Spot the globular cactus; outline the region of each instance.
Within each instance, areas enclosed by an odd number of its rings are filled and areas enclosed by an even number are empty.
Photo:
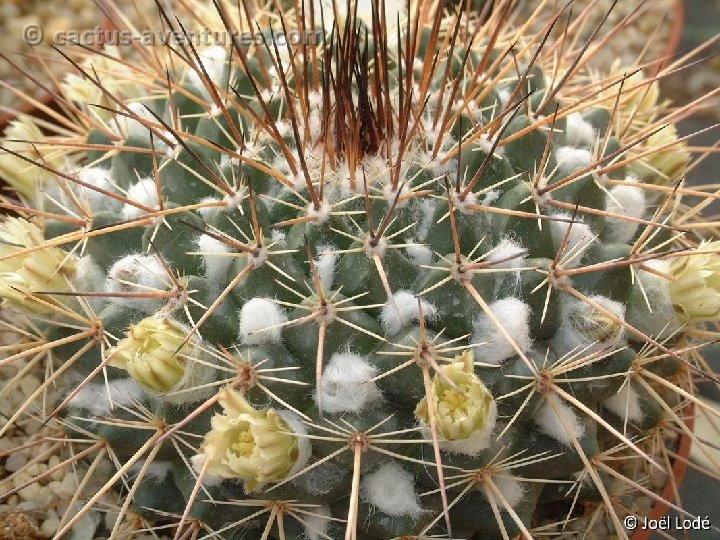
[[[5,365],[45,353],[51,376],[2,429],[3,434],[34,409],[43,389],[56,385],[65,392],[44,415],[63,427],[67,440],[111,455],[117,470],[100,491],[82,497],[81,516],[112,489],[123,495],[112,537],[129,510],[141,515],[159,533],[230,538],[499,538],[545,536],[594,511],[609,533],[626,538],[627,492],[661,502],[646,480],[658,469],[667,473],[676,432],[686,430],[685,406],[696,401],[690,375],[712,379],[698,352],[717,335],[708,324],[720,320],[720,260],[717,243],[703,242],[697,214],[676,203],[691,154],[670,123],[678,115],[659,100],[657,80],[637,66],[599,77],[584,70],[584,59],[598,48],[563,49],[563,40],[546,39],[554,25],[567,24],[571,11],[537,10],[532,22],[545,21],[543,33],[525,35],[508,2],[486,3],[475,12],[421,3],[303,3],[269,10],[217,1],[182,19],[160,10],[163,24],[182,35],[202,23],[236,36],[224,46],[198,47],[189,42],[139,48],[125,58],[114,48],[80,54],[58,95],[68,114],[36,126],[31,118],[18,118],[3,145],[1,173],[22,200],[3,205],[14,213],[0,224],[0,291],[6,309],[19,314],[31,339]],[[280,47],[270,30],[302,33],[302,44]],[[74,525],[72,518],[59,526],[58,539]]]

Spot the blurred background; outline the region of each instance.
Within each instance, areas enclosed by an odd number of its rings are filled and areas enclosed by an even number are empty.
[[[700,55],[707,59],[699,64],[674,75],[663,83],[665,94],[672,98],[675,103],[687,103],[694,97],[720,88],[720,45],[715,43]],[[720,33],[720,0],[685,0],[685,22],[678,54],[687,53]],[[708,516],[715,526],[720,526],[720,484],[690,467],[680,493],[682,506],[701,516]],[[680,123],[678,129],[681,135],[687,135],[717,124],[720,120],[720,100],[716,97],[694,116]],[[692,171],[688,179],[691,184],[718,184],[720,180],[720,153],[710,155]],[[699,415],[696,430],[698,436],[720,445],[720,435]],[[691,139],[692,146],[716,146],[720,140],[720,129],[714,129]],[[714,383],[698,383],[700,391],[704,398],[720,402],[720,392]],[[715,531],[689,531],[686,538],[702,540],[717,539],[720,535]],[[706,354],[716,372],[720,372],[720,346],[716,346]],[[718,220],[720,205],[716,204],[709,209],[707,219]],[[694,451],[691,456],[696,463],[707,462],[705,457]],[[685,538],[681,533],[674,533],[673,538]],[[658,534],[652,540],[663,538]],[[714,454],[720,459],[720,451]]]

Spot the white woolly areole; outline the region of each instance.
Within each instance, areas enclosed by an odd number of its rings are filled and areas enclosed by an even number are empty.
[[[227,275],[228,269],[234,258],[222,254],[227,253],[231,250],[226,244],[214,238],[202,233],[197,240],[198,251],[202,253],[203,264],[205,271],[205,277],[214,281],[224,281]]]
[[[588,149],[576,148],[569,146],[564,146],[559,148],[554,152],[559,165],[563,171],[574,172],[590,165],[593,161],[593,154]]]
[[[309,540],[319,540],[327,538],[328,529],[331,519],[331,513],[328,505],[323,505],[317,508],[309,508],[303,511],[302,516],[302,522],[305,537]]]
[[[126,134],[128,137],[143,138],[150,141],[150,132],[149,128],[135,118],[151,123],[156,124],[157,120],[146,107],[146,105],[140,102],[132,102],[126,105],[133,117],[122,117],[119,121],[122,126],[124,124]],[[164,149],[168,146],[164,141],[156,136],[153,136],[153,143],[157,150]],[[163,130],[163,133],[169,141],[170,140],[169,133]],[[111,122],[111,130],[113,127]]]
[[[280,343],[282,327],[277,326],[287,321],[287,317],[282,308],[269,299],[256,297],[247,302],[241,309],[240,316],[240,335],[243,343],[247,345],[258,345],[266,343]],[[270,327],[274,327],[267,330],[266,329]]]
[[[156,183],[152,178],[144,178],[132,185],[127,192],[127,197],[132,201],[154,209],[158,207],[159,201]],[[128,220],[137,218],[146,214],[146,210],[130,204],[124,204],[121,211],[123,219]]]
[[[566,120],[566,135],[567,141],[570,146],[579,146],[592,147],[596,140],[597,132],[593,126],[583,118],[581,114],[576,112],[569,115]]]
[[[642,218],[646,210],[646,199],[644,190],[638,187],[630,185],[618,185],[610,190],[606,200],[606,210],[619,215],[634,218]],[[626,243],[633,237],[638,228],[639,224],[624,220],[620,218],[607,218],[604,233],[607,241]]]
[[[201,64],[211,81],[217,85],[221,84],[224,75],[228,68],[226,64],[227,54],[224,48],[220,46],[214,46],[203,49],[199,54]],[[188,70],[188,78],[193,84],[199,88],[205,88],[201,76],[203,70],[198,65],[198,70]]]
[[[494,263],[491,267],[496,268],[510,269],[522,267],[525,260],[528,256],[523,247],[519,242],[509,238],[503,238],[497,245],[487,256],[487,261]]]
[[[320,224],[324,223],[329,219],[331,214],[332,208],[330,204],[327,200],[320,201],[320,207],[316,209],[313,202],[309,204],[307,211],[308,216],[316,217],[315,223]]]
[[[144,477],[142,478],[152,480],[156,482],[162,482],[170,471],[172,467],[172,462],[166,461],[154,461],[145,468]],[[146,464],[146,460],[142,459],[137,461],[130,469],[130,474],[136,476]]]
[[[139,254],[132,254],[122,258],[113,264],[108,273],[104,288],[107,292],[114,293],[144,292],[162,290],[168,290],[168,280],[165,269],[156,258]],[[114,297],[113,302],[117,304],[135,308],[147,313],[155,311],[160,305],[160,300],[155,298],[132,298]]]
[[[376,368],[369,364],[365,358],[353,353],[347,352],[334,354],[323,372],[319,398],[319,403],[324,411],[331,413],[350,412],[359,412],[381,399],[382,395],[375,382],[370,382],[378,373]]]
[[[604,401],[602,405],[623,420],[628,420],[634,422],[642,422],[644,415],[641,407],[638,393],[629,380],[617,393]]]
[[[89,255],[85,255],[79,259],[75,275],[73,279],[75,286],[78,291],[101,291],[105,285],[106,276],[103,268],[94,261],[93,257]],[[101,309],[105,302],[105,298],[89,297],[84,299],[91,307],[97,311]]]
[[[89,255],[85,255],[79,259],[74,280],[79,290],[92,291],[99,291],[103,287],[106,277],[103,268],[94,261],[93,257]]]
[[[561,324],[552,339],[555,350],[560,354],[566,354],[572,351],[575,354],[591,354],[606,350],[612,350],[616,348],[623,342],[625,335],[624,328],[616,322],[612,323],[617,331],[613,334],[603,336],[602,340],[589,335],[577,328],[577,325],[596,317],[610,319],[608,312],[621,320],[625,320],[625,305],[600,295],[588,297],[592,303],[599,305],[603,310],[597,308],[582,300],[566,296],[563,300],[561,311]]]
[[[311,439],[307,437],[307,429],[305,424],[298,415],[291,411],[282,409],[277,411],[279,416],[286,422],[291,431],[297,435],[296,439],[297,443],[298,456],[296,461],[292,468],[287,473],[284,477],[289,478],[305,468],[312,454]]]
[[[491,206],[499,199],[501,195],[500,191],[494,190],[487,193],[486,194],[481,201],[483,205]]]
[[[203,220],[207,222],[212,220],[223,208],[219,206],[207,206],[198,208],[197,211],[203,219]],[[211,197],[207,197],[200,200],[201,204],[215,203],[220,201],[220,199]]]
[[[114,407],[123,406],[132,406],[133,401],[142,401],[146,395],[141,386],[132,378],[114,379],[108,382],[107,387],[104,382],[86,384],[71,400],[68,406],[85,410],[89,416],[96,417],[109,415]]]
[[[493,477],[492,480],[495,486],[505,499],[505,503],[493,492],[492,494],[495,500],[507,508],[515,508],[523,498],[524,494],[524,489],[521,482],[518,479],[509,477]],[[488,487],[485,491],[491,491]]]
[[[572,268],[580,264],[583,255],[590,245],[592,245],[598,238],[588,225],[584,223],[576,217],[574,220],[572,215],[564,213],[556,213],[551,216],[551,234],[554,247],[557,253],[563,243],[567,230],[570,229],[566,245],[562,254],[562,262],[566,268]]]
[[[199,453],[190,457],[189,461],[195,472],[199,473],[203,468],[206,458],[206,453]],[[209,487],[221,484],[225,480],[221,477],[217,476],[207,472],[202,478],[202,485]],[[191,473],[187,471],[187,478],[191,477]]]
[[[405,247],[406,254],[411,261],[417,265],[429,265],[433,259],[433,254],[431,249],[427,245],[415,243],[415,240],[410,239],[405,243],[410,244]]]
[[[314,261],[317,272],[321,283],[325,291],[331,290],[333,285],[335,268],[339,257],[337,253],[333,253],[337,249],[331,245],[320,245],[318,248],[318,254]]]
[[[486,313],[481,313],[473,322],[474,333],[471,338],[471,343],[478,345],[475,349],[477,358],[484,362],[497,364],[516,354],[516,350],[511,343]],[[489,307],[494,315],[502,324],[507,333],[523,353],[529,349],[531,343],[529,319],[531,312],[530,306],[516,298],[510,297],[493,302]]]
[[[99,167],[92,167],[81,170],[77,174],[78,179],[85,183],[112,193],[119,193],[109,180],[112,177],[110,169]],[[102,210],[107,211],[116,211],[123,203],[119,200],[115,199],[88,187],[82,187],[83,194],[92,210],[98,211]]]
[[[534,421],[544,433],[566,445],[571,446],[573,438],[578,439],[582,437],[585,432],[585,426],[571,407],[561,400],[553,395],[550,395],[535,414]],[[548,399],[552,399],[555,401],[554,406],[549,403]]]
[[[392,299],[382,308],[380,319],[383,327],[387,335],[392,336],[396,334],[415,321],[419,321],[420,313],[420,308],[417,297],[410,291],[401,290],[393,294]],[[420,300],[423,313],[426,319],[433,320],[437,313],[435,306],[425,300]]]
[[[361,498],[383,513],[393,517],[408,516],[414,519],[420,516],[422,509],[418,495],[415,490],[414,477],[396,462],[389,461],[382,464],[373,472],[363,478],[361,485]]]

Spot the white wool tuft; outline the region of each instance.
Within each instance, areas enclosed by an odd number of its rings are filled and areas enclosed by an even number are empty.
[[[207,222],[212,220],[223,208],[219,206],[198,207],[197,211],[203,219],[203,220]],[[200,204],[214,203],[219,202],[220,199],[211,197],[207,197],[200,200]]]
[[[82,170],[78,172],[77,176],[79,180],[85,183],[112,193],[118,193],[117,189],[107,180],[112,178],[111,170],[100,167],[90,167]],[[123,203],[119,200],[115,199],[88,187],[81,187],[91,209],[97,211],[116,211]]]
[[[597,237],[589,226],[576,217],[572,223],[567,220],[573,220],[572,215],[564,213],[555,213],[551,217],[551,234],[555,250],[558,251],[562,245],[568,228],[570,228],[570,232],[568,238],[565,248],[562,254],[563,263],[566,268],[571,268],[580,264],[583,255],[586,251],[597,239]]]
[[[117,379],[109,381],[106,387],[105,382],[90,383],[83,387],[71,400],[69,405],[86,411],[91,416],[96,417],[109,415],[113,407],[122,406],[131,406],[134,400],[140,401],[145,398],[145,392],[135,380],[131,378]],[[108,400],[108,391],[111,396]]]
[[[418,299],[412,292],[402,290],[393,294],[392,299],[382,309],[380,319],[386,334],[390,336],[395,335],[414,321],[419,322],[420,312]],[[428,320],[433,320],[437,313],[435,306],[425,300],[420,300],[424,317]]]
[[[320,404],[323,410],[330,413],[349,412],[359,412],[381,399],[382,395],[375,382],[370,382],[378,373],[376,368],[371,365],[361,356],[349,352],[345,353],[335,353],[331,358],[323,373],[320,391]]]
[[[539,410],[535,413],[534,420],[544,433],[564,444],[571,446],[573,438],[578,439],[582,437],[585,432],[585,427],[579,418],[571,407],[561,400],[552,394],[542,405]],[[555,399],[555,408],[551,406],[548,399]]]
[[[85,255],[79,259],[76,272],[74,279],[80,290],[97,291],[101,289],[105,281],[106,277],[103,268],[94,261],[93,257],[89,255]]]
[[[497,326],[486,313],[482,313],[473,321],[474,332],[471,338],[471,343],[476,344],[476,358],[484,362],[497,364],[516,354],[516,350]],[[494,302],[489,306],[495,316],[502,324],[507,333],[514,341],[521,351],[525,352],[529,349],[531,342],[529,323],[529,319],[531,312],[529,305],[516,298],[506,298]]]
[[[394,461],[389,461],[382,464],[372,473],[363,478],[361,486],[361,496],[363,500],[387,515],[396,517],[408,516],[414,519],[420,516],[422,509],[418,495],[415,490],[413,475],[408,472]]]
[[[512,269],[524,266],[524,261],[528,256],[523,247],[519,242],[509,238],[503,238],[493,250],[487,255],[487,262],[494,262],[492,268]]]
[[[507,502],[506,506],[493,492],[495,499],[506,507],[514,508],[523,499],[524,493],[524,489],[521,482],[517,478],[503,477],[494,477],[492,480],[497,488],[503,496]]]
[[[586,149],[576,148],[569,146],[558,147],[555,153],[556,158],[561,169],[567,172],[574,172],[591,164],[594,158],[592,152]]]
[[[154,209],[158,207],[159,201],[156,183],[152,178],[144,178],[132,185],[127,192],[127,197],[132,201]],[[128,220],[137,218],[146,214],[146,211],[136,206],[129,204],[124,204],[121,211],[122,218]]]
[[[314,261],[320,281],[325,291],[329,291],[333,287],[335,269],[338,259],[338,253],[332,253],[338,249],[331,245],[320,245],[317,250],[318,254]]]
[[[223,47],[219,46],[213,46],[202,50],[198,55],[204,69],[211,81],[217,85],[221,84],[224,74],[228,71],[228,67],[226,63],[227,53]],[[197,71],[191,69],[188,72],[188,78],[193,84],[199,88],[205,88],[202,75],[202,70],[199,66]]]
[[[150,137],[150,130],[135,118],[152,123],[157,123],[157,119],[148,110],[145,104],[140,102],[133,102],[126,105],[133,117],[123,117],[120,120],[121,125],[125,125],[126,136],[134,138],[145,138],[149,143]],[[157,150],[165,149],[168,145],[156,136],[153,136],[153,143]],[[169,141],[172,139],[167,131],[163,133]]]
[[[644,419],[644,414],[641,407],[638,392],[629,380],[617,393],[603,402],[602,405],[620,418],[624,420],[626,419],[633,422],[640,422]]]
[[[602,296],[596,295],[589,297],[591,301],[605,310],[600,310],[582,300],[567,296],[563,300],[561,311],[561,324],[552,340],[555,349],[558,354],[565,354],[572,351],[576,354],[592,354],[602,351],[615,349],[620,345],[625,337],[624,327],[620,326],[616,335],[606,337],[605,341],[600,341],[580,331],[575,327],[576,323],[597,315],[607,317],[606,310],[623,321],[625,317],[625,305]]]
[[[606,210],[621,216],[627,216],[633,218],[642,218],[646,210],[646,200],[644,190],[638,187],[629,185],[618,185],[610,190],[606,200]],[[638,228],[639,224],[615,218],[607,218],[606,225],[604,233],[608,241],[626,243],[633,237]]]
[[[427,245],[415,243],[414,239],[409,239],[405,242],[408,244],[405,249],[407,255],[410,260],[417,265],[429,265],[433,259],[433,254],[431,249]]]
[[[108,272],[108,276],[105,282],[105,290],[112,293],[123,292],[144,292],[162,290],[167,290],[169,283],[169,279],[162,264],[154,257],[137,254],[131,254],[115,262]],[[129,298],[115,297],[112,301],[117,304],[135,308],[148,313],[155,311],[160,305],[160,300],[153,298]]]
[[[198,453],[190,457],[189,461],[195,472],[199,474],[203,467],[207,457],[205,453]],[[208,472],[202,477],[202,485],[208,487],[215,486],[220,484],[225,480],[221,477],[217,476],[216,476]],[[189,479],[192,476],[189,470],[186,474]]]
[[[501,192],[497,190],[494,190],[487,193],[483,198],[481,202],[483,205],[490,206],[494,204],[501,196]]]
[[[202,257],[205,270],[205,277],[213,281],[223,281],[227,275],[228,269],[234,258],[221,254],[230,252],[230,249],[226,244],[216,239],[205,234],[201,234],[197,241],[198,251],[203,253]]]
[[[303,519],[304,536],[309,540],[319,540],[328,538],[328,530],[331,520],[331,513],[328,505],[323,505],[317,508],[309,508],[303,511],[302,515]]]
[[[154,461],[146,467],[143,478],[153,480],[157,482],[162,482],[165,478],[172,468],[172,462],[166,461]],[[147,461],[143,459],[138,461],[131,467],[130,471],[133,476],[137,476]]]
[[[89,255],[85,255],[79,259],[76,272],[73,281],[78,291],[102,291],[105,283],[106,277],[103,268],[94,261],[93,257]],[[105,299],[89,297],[85,299],[92,308],[99,311],[105,303]]]
[[[581,114],[576,112],[571,114],[567,117],[566,137],[567,141],[570,146],[579,146],[592,147],[594,144],[596,139],[597,133],[594,127],[589,122],[585,121]]]
[[[433,217],[434,217],[435,207],[434,202],[430,199],[423,199],[417,203],[418,211],[416,219],[418,223],[416,227],[418,241],[424,242],[434,224]]]
[[[277,326],[287,321],[287,316],[282,308],[270,300],[265,298],[253,298],[242,307],[240,314],[240,333],[243,343],[247,345],[257,345],[265,343],[281,343],[281,338],[282,328]],[[273,328],[266,330],[265,329],[273,326]]]

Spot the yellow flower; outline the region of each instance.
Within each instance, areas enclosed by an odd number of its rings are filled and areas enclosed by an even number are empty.
[[[270,409],[259,411],[253,408],[240,393],[228,387],[220,391],[219,401],[225,413],[215,415],[211,422],[212,430],[206,434],[202,449],[205,459],[209,460],[208,470],[211,474],[223,478],[238,478],[245,481],[245,490],[249,493],[268,483],[280,480],[291,470],[298,460],[299,454],[298,440],[288,425],[275,410]]]
[[[98,78],[102,87],[107,93],[121,99],[134,98],[142,95],[142,90],[133,79],[131,70],[122,62],[119,48],[105,44],[102,55],[93,55],[83,63],[84,70],[94,78]],[[87,77],[71,73],[66,76],[60,87],[65,97],[82,106],[89,106],[90,113],[107,122],[114,117],[114,112],[93,105],[99,105],[114,108],[115,104],[99,86]],[[127,121],[124,116],[117,116],[116,119],[122,123]]]
[[[642,84],[648,81],[640,70],[626,77],[600,94],[608,98],[603,105],[611,110],[614,106],[620,92],[618,107],[620,112],[630,114],[639,119],[646,116],[653,116],[656,112],[656,107],[660,94],[659,85],[657,81],[647,84]],[[633,71],[637,68],[623,66],[618,59],[610,68],[611,76],[617,77]],[[622,83],[622,89],[619,88]]]
[[[676,311],[689,322],[720,321],[720,253],[703,253],[674,259],[670,266],[670,273],[676,279],[670,282],[670,295]],[[705,251],[720,250],[720,241],[703,243],[698,247],[698,251]]]
[[[432,380],[432,398],[437,417],[436,424],[442,437],[447,441],[465,440],[480,432],[487,432],[494,427],[495,415],[495,403],[491,394],[474,372],[472,350],[467,350],[452,363],[442,368],[445,377],[454,383],[462,392],[454,388],[437,373]],[[426,426],[430,425],[427,397],[418,404],[415,413],[417,418]]]
[[[676,127],[670,124],[646,139],[642,144],[637,147],[637,152],[644,152],[654,149],[658,150],[635,161],[629,166],[629,171],[633,174],[646,182],[658,184],[673,184],[680,180],[685,173],[688,164],[690,160],[690,155],[685,142],[677,142],[678,136]],[[659,148],[672,143],[669,147],[661,149]]]
[[[64,158],[58,154],[57,150],[46,144],[31,145],[32,142],[44,142],[46,138],[31,117],[22,116],[10,122],[3,135],[2,146],[53,169],[61,169],[64,163]],[[54,175],[46,170],[10,153],[0,150],[0,177],[6,180],[12,189],[24,198],[29,199],[33,198],[41,184],[52,179]]]
[[[196,354],[196,346],[192,340],[183,345],[188,331],[180,324],[167,318],[157,317],[148,317],[129,328],[127,336],[110,352],[112,359],[109,365],[127,370],[130,376],[146,388],[157,393],[169,392],[185,377],[187,365],[185,358]]]
[[[25,219],[11,217],[0,223],[0,258],[10,257],[0,262],[0,297],[10,304],[23,308],[33,313],[51,313],[52,308],[28,297],[27,293],[42,291],[66,292],[70,290],[68,281],[76,272],[77,260],[74,256],[57,247],[47,247],[27,253],[20,253],[25,249],[43,245],[46,241],[40,228]],[[54,300],[49,296],[42,296],[43,300],[52,304]],[[19,255],[10,258],[15,253]]]

